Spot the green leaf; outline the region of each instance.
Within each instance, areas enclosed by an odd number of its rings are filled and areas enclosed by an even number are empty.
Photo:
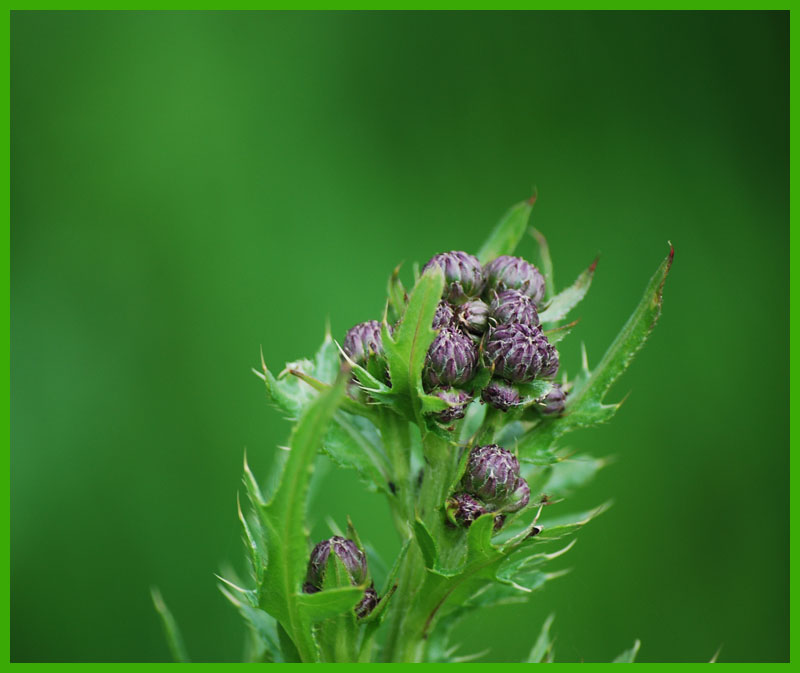
[[[336,588],[328,588],[312,594],[300,593],[296,594],[296,604],[301,607],[312,622],[316,622],[333,617],[352,611],[364,595],[364,586],[346,586]],[[333,553],[330,557],[336,557]]]
[[[570,334],[574,327],[578,324],[579,320],[576,320],[568,324],[551,329],[542,331],[552,345],[561,341]]]
[[[555,615],[551,614],[546,618],[536,642],[524,663],[540,663],[551,662],[553,658],[553,641],[550,635],[550,629],[554,620]]]
[[[608,459],[598,459],[588,455],[577,455],[562,459],[553,466],[551,475],[543,490],[552,497],[561,498],[570,495],[593,479],[597,472],[608,464]]]
[[[606,422],[614,415],[621,403],[604,404],[603,400],[611,386],[628,366],[637,352],[641,349],[654,327],[661,313],[663,287],[672,263],[674,252],[672,247],[668,256],[660,265],[648,284],[640,302],[593,372],[588,373],[584,351],[584,374],[577,378],[568,397],[563,415],[544,419],[528,433],[519,444],[528,452],[539,447],[550,447],[558,437],[573,430]]]
[[[425,525],[421,519],[417,518],[414,523],[414,532],[417,543],[422,553],[424,562],[426,568],[433,569],[438,568],[439,564],[439,556],[436,543]]]
[[[586,271],[581,273],[573,284],[554,297],[547,305],[544,311],[539,314],[540,321],[543,323],[554,323],[566,317],[570,311],[581,301],[588,291],[599,259],[595,259]]]
[[[390,311],[394,320],[396,320],[403,316],[408,298],[406,291],[399,277],[400,264],[394,270],[388,282],[387,292]]]
[[[423,427],[422,414],[422,399],[425,395],[422,385],[421,375],[428,349],[436,335],[436,331],[431,327],[436,309],[441,297],[444,285],[444,277],[439,265],[433,265],[420,278],[413,290],[400,325],[391,336],[385,323],[383,327],[383,342],[390,373],[392,387],[390,393],[398,411]]]
[[[484,264],[502,255],[512,255],[524,234],[536,197],[516,204],[507,211],[495,227],[477,254],[479,261]]]
[[[268,653],[270,661],[281,661],[282,657],[276,627],[275,620],[264,611],[240,600],[223,586],[219,584],[220,591],[236,608],[256,637],[261,648]]]
[[[159,591],[156,587],[151,587],[151,597],[155,608],[161,619],[166,639],[171,653],[175,662],[182,663],[189,663],[190,661],[179,629],[173,616],[167,607]]]
[[[329,429],[322,447],[323,451],[339,466],[356,470],[365,482],[373,484],[383,492],[390,493],[388,484],[389,464],[380,445],[380,438],[376,430],[368,420],[353,416],[342,411],[337,411],[334,417],[334,422]]]
[[[342,400],[349,375],[344,373],[328,392],[320,394],[307,406],[293,431],[290,441],[290,451],[283,467],[280,481],[270,501],[259,509],[266,539],[268,565],[264,580],[260,587],[260,606],[278,621],[294,644],[303,662],[316,661],[318,657],[317,647],[311,634],[312,612],[305,611],[300,590],[307,561],[308,547],[305,531],[306,500],[314,458],[324,438],[335,412]]]
[[[538,245],[538,267],[542,273],[545,279],[545,298],[549,299],[556,294],[553,269],[553,266],[547,241],[543,234],[535,228],[531,227],[530,232]]]
[[[641,644],[638,638],[631,649],[625,651],[616,658],[614,659],[612,663],[634,663],[639,650]]]

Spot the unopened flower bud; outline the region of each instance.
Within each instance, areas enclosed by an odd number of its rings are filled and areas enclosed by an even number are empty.
[[[432,325],[432,329],[439,329],[452,326],[454,319],[454,311],[450,304],[443,300],[438,304],[434,317]]]
[[[530,498],[530,490],[526,481],[521,477],[519,477],[516,488],[509,498],[503,509],[507,512],[513,513],[522,509],[528,505]]]
[[[372,355],[383,356],[384,352],[381,333],[381,325],[378,321],[370,320],[356,325],[347,332],[342,349],[353,361],[362,366],[366,365]]]
[[[445,287],[443,295],[448,301],[458,304],[463,302],[472,297],[480,297],[485,285],[485,281],[483,269],[477,258],[462,251],[453,251],[434,255],[423,268],[423,273],[436,263],[443,269],[445,280]]]
[[[539,319],[536,306],[531,298],[519,290],[509,289],[495,294],[491,303],[491,314],[497,324],[524,324],[534,327],[539,325]]]
[[[472,396],[462,390],[455,388],[434,389],[431,393],[451,405],[446,409],[436,414],[435,416],[441,423],[446,423],[463,418],[465,415],[467,405],[472,401]]]
[[[446,509],[449,520],[455,525],[467,528],[478,518],[489,511],[478,499],[467,493],[462,492],[456,493],[447,500]]]
[[[478,362],[478,350],[471,340],[457,329],[451,328],[442,328],[428,350],[423,372],[423,380],[429,390],[439,387],[460,386],[471,380],[476,370]]]
[[[303,592],[308,593],[314,593],[322,589],[323,582],[328,561],[331,551],[337,556],[344,566],[353,585],[359,585],[366,581],[367,573],[367,564],[365,555],[353,541],[339,536],[334,536],[329,539],[319,542],[312,550],[308,567],[306,581],[303,586]]]
[[[489,306],[481,300],[477,299],[466,302],[458,307],[456,311],[456,319],[459,325],[468,332],[478,335],[482,334],[486,331],[488,324],[489,312]]]
[[[542,378],[553,377],[556,373],[559,365],[557,352],[538,327],[534,328],[523,324],[500,325],[490,330],[484,348],[488,362],[494,366],[494,374],[509,381],[519,383],[528,382],[538,377]]]
[[[553,384],[553,387],[546,397],[537,404],[540,412],[545,415],[556,415],[562,413],[565,407],[566,397],[565,392],[560,384]]]
[[[544,296],[545,288],[545,282],[544,278],[537,268],[522,258],[505,255],[497,258],[485,266],[488,287],[500,292],[507,289],[516,289],[527,295],[538,305]]]
[[[372,585],[366,589],[363,597],[356,607],[355,610],[357,617],[363,618],[370,614],[374,608],[378,605],[380,598]]]
[[[491,406],[504,412],[521,404],[522,399],[518,390],[511,384],[501,379],[492,379],[486,387],[481,391],[481,399]]]
[[[472,448],[462,483],[465,491],[488,503],[502,505],[517,488],[519,479],[519,464],[517,458],[504,448],[494,444]]]

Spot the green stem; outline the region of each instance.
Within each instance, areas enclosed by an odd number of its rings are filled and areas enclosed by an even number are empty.
[[[393,620],[390,625],[384,652],[384,661],[396,661],[418,662],[424,659],[425,642],[423,638],[429,613],[436,612],[430,604],[431,600],[438,600],[422,590],[427,575],[420,549],[415,545],[410,549],[400,576]],[[446,529],[443,509],[458,461],[458,452],[452,444],[430,432],[423,439],[423,449],[426,464],[415,515],[425,523],[435,540],[445,541],[449,536]]]

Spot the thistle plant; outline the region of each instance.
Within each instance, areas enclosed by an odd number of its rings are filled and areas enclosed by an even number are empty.
[[[557,561],[575,542],[565,540],[606,509],[606,504],[578,514],[569,510],[570,496],[602,467],[605,461],[566,452],[562,438],[573,430],[607,422],[621,405],[605,401],[607,392],[645,342],[661,313],[662,289],[672,261],[672,250],[656,271],[632,315],[594,369],[582,346],[580,369],[568,373],[558,352],[577,324],[567,317],[590,289],[596,261],[568,287],[557,293],[547,242],[528,222],[534,199],[514,205],[498,223],[476,255],[461,251],[437,253],[415,275],[413,287],[405,288],[397,268],[388,281],[388,298],[382,317],[357,324],[338,342],[328,331],[315,357],[288,363],[276,377],[263,358],[256,372],[266,386],[267,399],[293,425],[287,451],[279,451],[268,491],[244,463],[247,508],[238,507],[250,568],[250,578],[221,577],[221,590],[239,610],[250,631],[249,660],[284,662],[455,662],[470,658],[450,641],[454,625],[471,612],[494,604],[524,601],[563,572]],[[314,465],[323,454],[340,467],[356,470],[366,486],[388,501],[400,549],[392,564],[358,538],[358,511],[345,522],[331,522],[332,538],[309,540],[307,514]],[[548,618],[526,662],[553,661]],[[514,254],[527,231],[539,243],[535,264]],[[617,660],[632,662],[639,642]],[[165,623],[174,625],[162,605]]]

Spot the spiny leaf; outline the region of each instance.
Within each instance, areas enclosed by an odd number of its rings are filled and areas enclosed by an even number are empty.
[[[279,484],[272,498],[260,511],[266,537],[268,564],[266,575],[260,589],[260,605],[281,624],[296,647],[303,661],[316,661],[318,657],[316,645],[311,635],[311,615],[304,611],[298,599],[308,552],[306,536],[304,531],[307,493],[314,459],[343,396],[349,374],[344,372],[328,392],[320,394],[304,411],[290,438],[291,450],[285,462]]]
[[[380,439],[376,431],[368,421],[355,417],[338,410],[334,417],[334,422],[329,429],[322,447],[323,451],[340,467],[355,469],[366,482],[373,484],[386,493],[390,493],[388,482],[389,466],[387,460],[380,447]]]
[[[634,644],[633,647],[625,651],[616,658],[614,659],[612,663],[634,663],[639,650],[641,644],[639,640],[637,639]]]
[[[512,255],[523,236],[536,198],[535,194],[531,199],[516,204],[507,211],[495,227],[477,254],[479,261],[484,264],[502,255]]]
[[[581,273],[573,284],[554,297],[548,304],[544,311],[539,314],[541,323],[554,323],[566,317],[571,309],[575,307],[583,298],[587,293],[592,281],[594,272],[597,265],[598,259],[595,259],[586,271]]]
[[[551,344],[557,344],[570,334],[574,327],[578,324],[579,320],[576,320],[572,322],[562,326],[547,330],[543,332]]]
[[[159,591],[156,587],[151,587],[151,597],[155,608],[161,618],[162,624],[169,648],[174,660],[179,663],[189,663],[190,661],[179,629],[173,616],[167,607]]]
[[[268,653],[271,661],[281,661],[282,658],[276,629],[275,620],[264,611],[240,600],[223,586],[220,584],[219,588],[222,594],[234,605],[257,638],[260,644]]]
[[[664,284],[673,260],[674,249],[670,247],[670,253],[660,265],[648,284],[640,302],[593,372],[578,377],[568,397],[563,415],[544,419],[520,440],[520,447],[528,451],[534,450],[538,447],[550,447],[559,436],[576,429],[605,422],[613,416],[620,404],[604,404],[603,400],[611,386],[627,367],[646,341],[660,316]],[[584,369],[588,372],[584,350]]]

